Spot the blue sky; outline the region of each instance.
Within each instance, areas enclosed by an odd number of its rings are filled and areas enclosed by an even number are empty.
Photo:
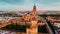
[[[33,8],[34,3],[36,3],[36,5],[38,10],[59,10],[60,8],[60,0],[0,0],[0,10],[32,10]]]

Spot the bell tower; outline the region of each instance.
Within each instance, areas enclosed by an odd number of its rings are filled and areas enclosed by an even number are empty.
[[[38,20],[36,16],[36,11],[37,13],[35,3],[33,9],[32,14],[30,20],[31,20],[30,23],[31,23],[29,28],[26,28],[26,34],[38,34],[38,24],[37,26],[38,22],[37,24]]]
[[[36,5],[34,4],[32,13],[34,14],[32,15],[36,15],[37,11],[36,10]]]

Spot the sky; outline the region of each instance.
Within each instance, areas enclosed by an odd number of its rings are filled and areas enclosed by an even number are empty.
[[[37,9],[38,10],[60,10],[60,0],[0,0],[0,10],[32,10],[35,2]]]

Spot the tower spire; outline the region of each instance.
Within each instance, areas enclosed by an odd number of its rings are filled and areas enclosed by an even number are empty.
[[[35,7],[35,2],[34,5]]]
[[[36,11],[37,13],[36,8],[36,6],[34,2],[33,10],[34,11],[32,11],[34,15],[36,15]]]

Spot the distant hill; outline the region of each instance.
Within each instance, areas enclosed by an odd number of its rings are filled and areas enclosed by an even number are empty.
[[[17,11],[19,12],[15,11],[0,11],[0,14],[10,13],[14,13],[23,15],[24,14],[31,13],[33,11]],[[45,10],[41,10],[36,12],[38,13],[36,14],[60,14],[60,11],[49,11]]]
[[[60,14],[60,11],[38,11],[39,14]]]
[[[60,11],[48,11],[43,14],[60,14]]]

